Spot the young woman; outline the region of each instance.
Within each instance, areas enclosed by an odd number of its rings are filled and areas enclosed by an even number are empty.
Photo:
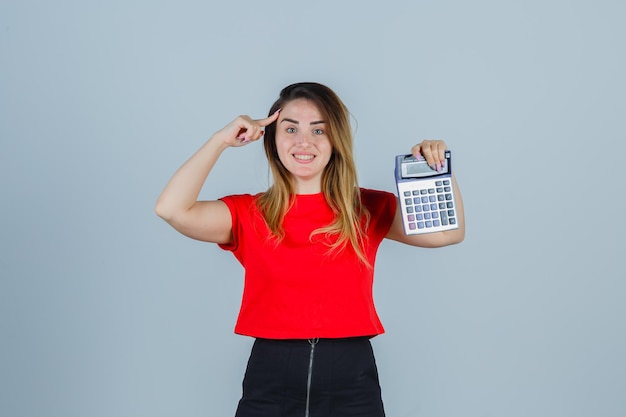
[[[332,89],[317,83],[298,83],[285,87],[266,118],[257,121],[242,115],[212,136],[173,176],[158,199],[155,212],[178,231],[191,238],[214,243],[232,252],[245,268],[244,292],[235,332],[256,338],[243,382],[243,394],[236,412],[237,417],[261,417],[384,416],[376,366],[369,339],[384,331],[373,304],[372,289],[376,252],[383,238],[421,247],[439,247],[462,242],[465,233],[461,194],[453,177],[459,223],[457,230],[410,236],[404,233],[397,199],[393,193],[359,188],[353,155],[353,144],[348,110]],[[254,195],[233,195],[210,201],[196,201],[202,186],[222,152],[229,148],[246,146],[262,138],[274,182],[267,191]],[[436,169],[443,167],[445,142],[424,140],[410,151]]]

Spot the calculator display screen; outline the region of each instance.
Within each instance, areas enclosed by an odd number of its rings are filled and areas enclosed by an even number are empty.
[[[433,171],[425,161],[411,161],[409,162],[403,162],[401,165],[401,173],[403,178],[414,178],[427,177],[444,173],[447,173],[448,166],[447,165],[447,161],[444,161],[444,166],[441,172]]]
[[[414,163],[410,164],[406,164],[406,174],[411,175],[417,174],[424,173],[431,171],[430,167],[426,164],[422,163]]]

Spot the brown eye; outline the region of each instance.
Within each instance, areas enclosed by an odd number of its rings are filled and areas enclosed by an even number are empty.
[[[296,131],[297,130],[293,127],[290,127],[286,129],[286,132],[289,133],[295,133]]]
[[[320,135],[324,134],[324,131],[321,129],[317,129],[313,130],[313,132],[315,135]]]

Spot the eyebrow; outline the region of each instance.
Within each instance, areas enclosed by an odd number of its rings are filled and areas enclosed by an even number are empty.
[[[296,124],[299,124],[299,122],[293,119],[288,118],[285,118],[279,123],[288,122]],[[316,121],[310,122],[310,125],[324,124],[325,122],[322,120],[318,121]]]

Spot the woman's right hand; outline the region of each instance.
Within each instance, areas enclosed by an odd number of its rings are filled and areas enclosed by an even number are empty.
[[[277,120],[279,115],[280,109],[269,117],[262,119],[253,119],[246,115],[241,115],[219,131],[214,134],[213,138],[230,147],[239,147],[258,140],[264,136],[264,128]]]
[[[207,177],[225,148],[242,146],[259,139],[263,136],[265,127],[277,120],[279,111],[264,119],[254,120],[247,116],[240,116],[216,133],[189,159],[174,174],[160,195],[154,210],[174,228],[183,234],[192,238],[205,241],[220,243],[228,243],[232,238],[230,211],[224,202],[219,200],[197,201],[201,189]]]

